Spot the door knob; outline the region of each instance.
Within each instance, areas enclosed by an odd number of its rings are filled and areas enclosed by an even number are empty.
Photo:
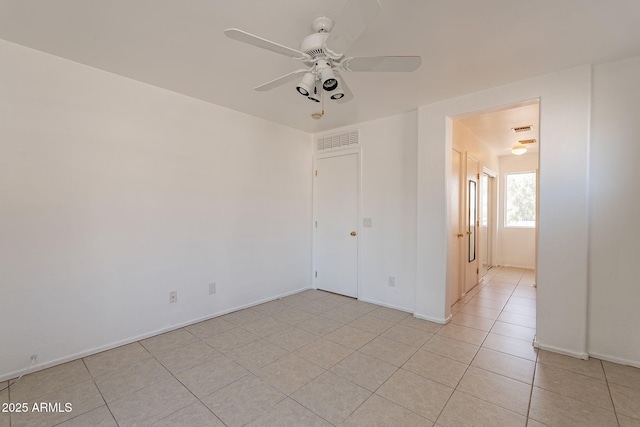
[[[463,233],[459,233],[458,232],[457,237],[462,237],[465,235]]]
[[[472,231],[466,231],[468,232],[465,234],[470,235],[472,234]]]
[[[357,235],[356,231],[353,231],[349,234],[352,236],[356,236]]]

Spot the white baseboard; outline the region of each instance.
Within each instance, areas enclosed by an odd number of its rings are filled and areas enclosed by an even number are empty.
[[[359,301],[370,303],[397,310],[413,314],[413,309],[408,308],[382,302],[366,298],[358,298]]]
[[[542,344],[538,342],[536,337],[533,342],[533,346],[536,348],[553,352],[585,360],[589,360],[589,354],[585,352],[577,352],[566,349],[548,345]]]
[[[515,268],[530,270],[535,270],[535,266],[526,266],[510,264],[500,264],[492,267],[496,267]]]
[[[632,367],[640,368],[640,360],[631,360],[595,352],[589,352],[590,356],[598,359],[623,365],[634,366]]]
[[[311,289],[311,287],[304,288],[256,301],[209,315],[170,326],[139,335],[86,350],[40,364],[36,364],[29,369],[28,373],[36,372],[54,366],[115,348],[178,329],[236,311],[248,308],[295,294]],[[10,380],[16,378],[24,372],[24,368],[0,376],[0,382]]]
[[[453,316],[450,314],[448,317],[444,318],[437,318],[430,316],[425,315],[418,313],[414,313],[414,317],[420,319],[429,321],[440,324],[447,324],[451,320]]]

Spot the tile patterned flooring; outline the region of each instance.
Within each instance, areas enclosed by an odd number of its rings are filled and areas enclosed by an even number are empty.
[[[0,393],[0,402],[72,402],[73,412],[11,414],[0,413],[0,427],[47,426],[371,426],[582,426],[640,426],[640,369],[592,359],[585,361],[533,349],[536,295],[531,271],[509,268],[493,268],[483,282],[453,306],[454,319],[445,326],[417,319],[403,312],[320,291],[311,290],[200,323],[24,376],[19,382]]]

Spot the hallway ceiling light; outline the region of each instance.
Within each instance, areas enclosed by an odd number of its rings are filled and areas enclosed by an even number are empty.
[[[524,145],[518,144],[516,144],[512,146],[511,150],[512,154],[517,155],[521,155],[525,153],[526,153],[527,149]]]

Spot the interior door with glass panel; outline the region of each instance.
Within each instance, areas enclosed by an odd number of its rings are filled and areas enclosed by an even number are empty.
[[[466,207],[465,211],[466,245],[467,251],[465,273],[465,293],[472,289],[478,283],[479,279],[478,246],[477,232],[479,223],[478,218],[478,192],[479,170],[479,162],[471,156],[467,156],[467,178],[465,187],[465,195]]]

